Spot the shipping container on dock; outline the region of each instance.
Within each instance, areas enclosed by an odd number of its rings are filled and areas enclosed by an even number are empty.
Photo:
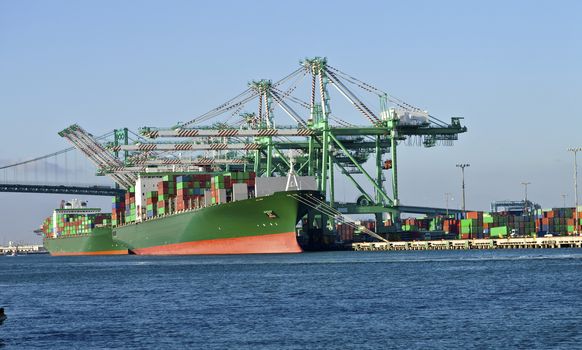
[[[338,233],[338,237],[341,242],[353,242],[354,240],[354,236],[355,230],[353,226],[354,225],[342,224],[344,223],[340,223],[336,225],[336,232]]]
[[[513,236],[522,237],[532,237],[550,234],[554,236],[573,235],[575,230],[575,220],[576,210],[572,208],[553,208],[551,209],[537,209],[529,213],[517,215],[507,212],[483,212],[471,211],[466,213],[465,218],[460,219],[450,216],[418,217],[402,218],[398,227],[391,221],[383,222],[390,233],[388,237],[391,240],[421,240],[426,237],[437,237],[441,236],[448,237],[442,239],[478,239],[501,238]],[[582,206],[579,211],[579,218],[580,228],[582,228]],[[338,238],[341,237],[341,232],[338,228]],[[356,241],[360,238],[357,234],[354,239]]]

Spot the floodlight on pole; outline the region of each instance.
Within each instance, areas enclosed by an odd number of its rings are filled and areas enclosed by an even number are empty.
[[[447,192],[443,195],[445,195],[446,209],[446,214],[448,218],[449,212],[449,200],[453,200],[451,196],[452,196],[452,193]]]
[[[462,211],[465,212],[466,210],[465,203],[466,205],[465,198],[465,185],[464,174],[465,168],[470,166],[470,164],[466,163],[462,163],[460,164],[456,164],[456,167],[461,168],[462,176]]]
[[[575,148],[569,148],[568,151],[573,152],[574,156],[574,181],[575,203],[575,217],[574,234],[578,234],[579,230],[578,231],[579,225],[578,203],[578,197],[577,176],[578,178],[577,171],[577,152],[582,151],[582,147],[577,147]]]
[[[525,194],[524,207],[524,211],[525,211],[529,212],[528,199],[528,194],[527,189],[529,184],[530,186],[531,182],[521,182],[522,186],[523,184],[525,188]]]

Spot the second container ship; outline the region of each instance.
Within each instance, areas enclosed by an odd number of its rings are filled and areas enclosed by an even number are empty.
[[[44,246],[49,253],[54,256],[93,255],[121,255],[128,254],[128,249],[123,243],[112,240],[111,214],[101,213],[101,209],[97,208],[88,208],[85,202],[74,199],[66,202],[62,200],[60,208],[54,210],[52,215],[45,219],[40,229],[35,231],[43,236],[43,242]]]

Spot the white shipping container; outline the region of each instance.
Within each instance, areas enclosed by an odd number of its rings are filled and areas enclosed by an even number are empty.
[[[204,190],[204,206],[210,206],[212,203],[212,198],[211,191],[209,190]]]
[[[236,201],[248,199],[248,185],[245,183],[237,183],[233,184],[233,196],[232,201]]]
[[[143,208],[145,210],[147,203],[146,192],[157,191],[157,184],[163,179],[160,177],[139,177],[136,182],[135,191],[136,208],[140,208],[140,212]],[[142,222],[141,213],[136,216],[136,221]]]
[[[226,203],[227,201],[227,196],[226,189],[219,189],[218,192],[218,203]]]

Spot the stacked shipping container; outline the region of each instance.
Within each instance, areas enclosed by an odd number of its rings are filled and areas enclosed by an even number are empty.
[[[467,212],[465,219],[455,219],[446,217],[426,218],[407,218],[402,220],[401,232],[443,231],[447,234],[456,234],[457,238],[464,239],[497,238],[506,237],[512,233],[522,236],[531,236],[535,235],[542,236],[546,234],[561,235],[572,235],[575,230],[575,221],[576,211],[572,208],[555,208],[551,209],[536,210],[528,215],[515,215],[505,212],[498,213],[478,212]],[[579,223],[582,229],[582,207],[578,207]]]
[[[203,173],[185,174],[180,175],[172,174],[164,175],[157,185],[157,191],[146,192],[146,201],[145,208],[139,208],[140,213],[137,212],[135,190],[132,186],[126,193],[125,198],[115,198],[113,202],[114,225],[135,222],[137,217],[150,218],[175,212],[199,208],[208,205],[223,203],[233,200],[233,185],[239,184],[238,191],[242,188],[244,193],[238,193],[239,199],[245,199],[254,192],[255,172],[231,172],[217,175]]]
[[[146,193],[146,217],[149,218],[153,217],[157,215],[157,211],[158,193],[157,191],[151,191]]]
[[[99,213],[83,214],[85,213],[67,213],[63,210],[56,210],[56,216],[50,216],[44,220],[41,229],[42,232],[45,237],[78,235],[89,234],[98,225],[109,225],[111,222],[111,214]],[[52,219],[56,218],[56,222]]]
[[[356,231],[353,225],[342,223],[337,223],[336,226],[336,230],[338,237],[341,241],[348,242],[353,241],[355,237],[362,236],[360,231]],[[373,220],[365,220],[359,222],[359,225],[363,226],[372,231],[376,231],[376,222]],[[367,235],[363,235],[363,236],[368,237]]]
[[[130,187],[126,193],[125,196],[125,212],[124,223],[135,221],[136,213],[135,189],[134,187]]]
[[[112,225],[116,226],[124,222],[125,214],[126,211],[125,206],[125,197],[123,196],[114,196],[112,200],[112,204],[111,221]]]
[[[575,230],[576,211],[572,208],[555,208],[557,209],[545,210],[539,210],[535,211],[535,223],[536,231],[542,233],[555,233],[565,235],[571,235]],[[582,224],[582,207],[578,207],[579,229]]]
[[[176,177],[176,210],[180,211],[197,208],[203,205],[204,191],[210,187],[210,183],[211,175],[207,174],[196,174],[192,175],[184,175]]]
[[[173,199],[176,197],[175,182],[176,175],[165,175],[159,183],[158,182],[157,189],[158,196],[157,199],[157,215],[164,215],[170,213],[170,206],[173,202]]]

